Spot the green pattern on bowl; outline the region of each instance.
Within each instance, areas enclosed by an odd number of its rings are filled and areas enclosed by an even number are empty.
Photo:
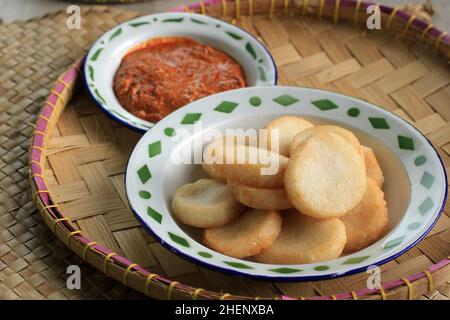
[[[279,86],[248,88],[226,92],[202,99],[176,111],[161,121],[139,141],[132,154],[126,171],[126,191],[131,207],[141,222],[162,242],[176,252],[212,268],[259,278],[282,280],[305,280],[329,278],[365,270],[369,267],[387,262],[411,247],[429,231],[439,217],[446,192],[445,172],[436,152],[426,139],[413,127],[392,113],[355,98],[320,90]],[[308,264],[290,265],[263,264],[225,256],[206,247],[196,238],[187,233],[173,218],[170,212],[170,201],[175,190],[182,184],[196,180],[195,166],[174,163],[170,160],[191,142],[214,129],[239,128],[262,128],[272,119],[287,114],[300,115],[318,122],[335,123],[348,127],[358,133],[362,143],[371,146],[376,153],[386,177],[385,190],[391,221],[388,234],[374,244],[358,252],[329,261]],[[396,204],[397,198],[403,198],[404,205]],[[197,125],[203,128],[199,135]],[[148,192],[152,197],[148,197],[142,191]],[[397,162],[401,167],[393,166]],[[404,170],[404,179],[400,172]]]

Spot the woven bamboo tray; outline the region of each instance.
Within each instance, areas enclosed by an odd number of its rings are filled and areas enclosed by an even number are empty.
[[[145,233],[131,213],[124,193],[124,170],[129,155],[140,135],[107,118],[93,103],[81,87],[81,59],[58,78],[38,117],[33,135],[29,167],[33,198],[45,222],[57,237],[81,258],[109,276],[153,298],[213,299],[296,298],[320,299],[414,299],[428,292],[425,298],[436,297],[435,288],[442,288],[438,298],[448,298],[450,287],[450,210],[448,204],[438,223],[428,236],[413,249],[382,266],[382,289],[366,289],[367,273],[332,280],[300,283],[272,283],[225,275],[197,266],[174,255]],[[262,1],[215,1],[177,8],[217,16],[235,23],[258,37],[271,49],[279,68],[280,84],[316,87],[343,93],[367,100],[395,112],[415,125],[434,143],[448,169],[450,165],[450,109],[447,102],[450,97],[450,71],[446,65],[450,57],[450,38],[438,30],[401,11],[382,6],[383,31],[371,33],[364,29],[366,4],[359,1]],[[108,11],[101,11],[109,25],[129,18],[135,14],[116,14],[112,20]],[[99,22],[98,11],[91,23]]]

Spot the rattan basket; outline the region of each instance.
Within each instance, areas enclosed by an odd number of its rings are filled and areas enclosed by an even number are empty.
[[[59,239],[84,260],[109,276],[151,297],[165,299],[393,299],[416,298],[450,281],[449,234],[450,227],[448,206],[434,230],[417,247],[383,267],[383,283],[380,289],[365,289],[366,273],[333,280],[308,283],[271,283],[228,276],[198,267],[175,256],[144,233],[132,215],[124,197],[123,174],[127,158],[140,135],[113,122],[97,109],[81,87],[81,58],[57,79],[38,117],[30,151],[29,169],[33,198],[45,222]],[[317,87],[340,92],[370,101],[393,111],[413,123],[429,137],[439,151],[447,168],[450,163],[450,109],[445,98],[450,96],[450,71],[447,66],[450,55],[450,37],[443,32],[405,12],[381,5],[382,31],[368,32],[365,28],[367,2],[343,0],[263,1],[207,1],[174,9],[174,11],[187,10],[220,17],[238,25],[259,37],[271,50],[279,67],[281,84]]]

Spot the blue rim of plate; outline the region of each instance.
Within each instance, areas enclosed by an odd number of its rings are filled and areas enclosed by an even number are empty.
[[[146,130],[135,126],[117,116],[113,113],[108,110],[103,106],[95,95],[90,88],[87,81],[87,77],[88,73],[86,61],[87,56],[90,54],[94,46],[96,46],[104,35],[120,25],[129,23],[129,22],[138,18],[142,18],[146,16],[140,16],[125,21],[112,27],[100,35],[94,43],[90,47],[86,54],[83,58],[82,63],[82,74],[83,84],[88,93],[91,98],[95,103],[99,109],[103,111],[109,117],[123,125],[137,132],[144,133],[151,129]],[[272,55],[270,51],[264,43],[245,30],[237,26],[216,18],[208,16],[212,19],[219,20],[224,24],[239,29],[251,38],[256,42],[260,44],[263,49],[269,57],[274,68],[274,81],[273,86],[276,86],[278,83],[278,68]],[[173,14],[179,14],[178,12]]]
[[[203,261],[179,250],[157,235],[153,231],[141,218],[131,205],[127,190],[126,178],[128,174],[129,164],[131,157],[127,160],[124,177],[125,194],[131,210],[136,219],[140,222],[141,226],[164,247],[181,257],[191,262],[221,273],[236,276],[241,276],[251,279],[276,282],[300,282],[326,280],[334,279],[367,271],[369,267],[374,265],[379,267],[393,260],[402,255],[417,245],[435,226],[444,210],[448,195],[448,178],[444,163],[436,149],[429,139],[419,130],[413,125],[396,114],[373,103],[366,101],[370,104],[387,112],[410,127],[424,138],[435,153],[443,171],[445,183],[445,188],[441,206],[435,218],[430,225],[417,239],[400,251],[384,259],[353,269],[343,272],[336,272],[323,275],[295,276],[287,276],[281,277],[249,274],[232,269],[213,265]],[[302,87],[297,88],[311,89],[364,101],[364,100],[356,98],[343,94],[321,89]],[[179,109],[187,107],[188,105]]]

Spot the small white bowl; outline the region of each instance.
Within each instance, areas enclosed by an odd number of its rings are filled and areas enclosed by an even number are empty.
[[[224,21],[203,15],[191,13],[158,13],[133,19],[117,26],[103,34],[93,45],[88,52],[84,66],[84,77],[85,85],[98,106],[114,119],[134,129],[145,132],[155,124],[142,119],[132,114],[122,107],[115,95],[112,86],[114,76],[124,55],[132,48],[152,38],[168,36],[180,36],[189,37],[222,51],[234,58],[243,67],[248,87],[259,86],[275,85],[277,81],[277,72],[276,65],[271,55],[261,42],[245,31]]]
[[[397,257],[412,247],[428,233],[437,221],[443,209],[447,192],[447,181],[444,167],[435,149],[417,129],[396,115],[366,102],[339,94],[314,89],[273,86],[238,89],[206,97],[177,110],[162,120],[141,138],[130,157],[126,173],[126,193],[132,210],[147,230],[173,251],[191,260],[214,269],[259,278],[275,280],[309,280],[331,278],[364,271],[370,266],[383,264]],[[206,142],[201,140],[215,129],[243,128],[263,128],[271,119],[290,114],[303,116],[316,123],[333,123],[350,129],[358,136],[362,144],[371,147],[377,156],[385,176],[384,190],[389,212],[389,231],[387,235],[372,245],[358,252],[329,261],[311,264],[293,265],[262,264],[247,260],[231,258],[205,247],[193,230],[177,223],[170,213],[170,203],[175,190],[180,186],[206,176],[200,165],[177,164],[172,160],[174,155],[179,155],[193,146],[199,146],[200,153]]]

